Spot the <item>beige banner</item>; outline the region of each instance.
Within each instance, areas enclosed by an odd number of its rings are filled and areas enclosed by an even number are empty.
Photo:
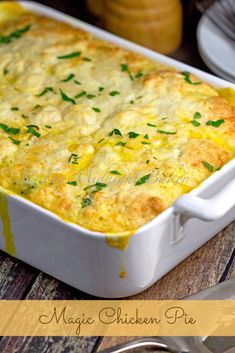
[[[110,300],[88,301],[84,300],[78,301],[8,301],[0,301],[0,336],[116,336],[210,336],[235,336],[235,301],[158,301]]]

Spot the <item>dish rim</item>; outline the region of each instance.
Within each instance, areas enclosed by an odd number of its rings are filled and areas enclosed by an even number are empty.
[[[81,20],[45,5],[33,1],[17,0],[16,2],[20,4],[29,11],[36,14],[41,14],[67,23],[90,33],[95,37],[112,43],[133,52],[144,56],[151,60],[165,64],[176,69],[176,70],[189,71],[210,84],[221,88],[225,88],[229,87],[235,89],[235,84],[208,73],[172,58],[158,53],[108,32],[93,25],[87,23]],[[104,233],[90,230],[61,217],[57,214],[31,201],[20,196],[9,190],[4,189],[0,185],[0,192],[11,198],[16,200],[24,205],[32,208],[36,211],[73,230],[77,231],[80,235],[96,239],[105,239],[107,236],[118,237],[126,236],[125,232],[121,232],[121,234]],[[230,172],[235,166],[235,158],[233,158],[218,171],[207,178],[198,186],[186,194],[199,195],[212,185],[222,178],[225,174]],[[164,222],[169,216],[173,214],[174,204],[173,204],[150,221],[139,228],[133,235],[141,235],[159,223]]]

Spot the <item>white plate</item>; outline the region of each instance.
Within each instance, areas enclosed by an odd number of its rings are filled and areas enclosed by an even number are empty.
[[[235,78],[229,75],[224,71],[222,70],[212,62],[210,60],[206,55],[201,48],[199,44],[198,45],[198,49],[201,57],[210,70],[214,72],[214,73],[220,77],[221,77],[231,82],[235,83]]]
[[[201,19],[198,26],[197,33],[197,38],[201,53],[206,63],[212,70],[218,74],[218,70],[226,75],[226,78],[230,77],[230,81],[231,79],[235,80],[235,43],[228,38],[211,22],[209,18],[204,15]]]

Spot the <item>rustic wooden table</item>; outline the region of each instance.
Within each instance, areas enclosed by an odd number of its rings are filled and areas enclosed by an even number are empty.
[[[235,277],[235,221],[174,269],[149,289],[133,298],[134,299],[179,299],[230,278]],[[39,299],[37,300],[54,299],[75,299],[79,300],[86,299],[92,299],[92,297],[72,288],[41,272],[9,256],[0,251],[0,299]],[[0,340],[0,353],[76,353],[80,352],[87,353],[92,353],[96,351],[126,340],[128,338],[120,338],[80,337],[48,337],[44,338],[18,337],[2,337]],[[185,40],[182,46],[173,56],[175,58],[207,71],[209,71],[200,58],[197,48],[194,36]],[[82,2],[78,6],[81,12],[78,12],[77,7],[78,2],[70,1],[48,1],[42,1],[43,2],[71,13],[79,17],[91,21],[95,21],[84,10]]]

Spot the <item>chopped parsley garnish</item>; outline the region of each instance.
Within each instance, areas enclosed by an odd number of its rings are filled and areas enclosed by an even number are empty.
[[[201,117],[201,113],[197,112],[194,114],[194,119],[200,119]]]
[[[11,111],[19,111],[19,108],[17,107],[13,107],[12,106]]]
[[[139,71],[135,76],[136,79],[141,78],[143,76],[143,72]]]
[[[202,83],[203,82],[192,82],[191,78],[190,77],[190,72],[186,71],[184,72],[182,72],[182,74],[184,77],[185,82],[186,82],[193,85],[198,85]]]
[[[117,144],[116,142],[116,146],[120,146],[123,147],[127,144],[125,142],[119,141]]]
[[[92,99],[96,97],[96,95],[91,94],[87,94],[87,98],[90,99]]]
[[[191,121],[192,125],[195,125],[193,126],[197,127],[201,125],[197,120],[193,120]]]
[[[98,91],[99,89],[99,92],[102,92],[104,89],[104,87],[99,87]]]
[[[151,175],[152,174],[147,174],[149,175],[146,175],[140,178],[135,184],[136,186],[141,185],[147,182],[149,179]]]
[[[38,97],[44,96],[46,93],[50,92],[54,92],[54,91],[53,87],[46,87],[42,92],[36,95]]]
[[[18,128],[9,127],[6,125],[2,123],[0,123],[0,128],[2,129],[7,133],[12,135],[16,135],[20,133],[20,129]]]
[[[157,130],[158,133],[163,134],[173,135],[177,133],[175,132],[161,130]]]
[[[78,57],[81,55],[81,52],[73,52],[65,55],[59,56],[57,56],[57,59],[70,59]]]
[[[82,208],[85,208],[91,205],[92,201],[90,197],[85,197],[84,199],[83,197],[81,204]]]
[[[132,75],[127,64],[121,64],[121,71],[123,72],[127,72],[129,76],[132,81],[134,80]]]
[[[81,85],[81,82],[77,80],[74,80],[74,83],[78,85]]]
[[[107,184],[99,182],[95,182],[97,183],[91,185],[84,188],[85,191],[89,191],[91,193],[95,193],[100,191],[104,188],[107,187]]]
[[[30,133],[38,138],[42,135],[38,132],[39,128],[37,125],[27,125],[28,131],[27,129],[27,133]]]
[[[98,144],[102,142],[103,140],[104,142],[104,138],[102,138],[102,139],[98,141]]]
[[[75,77],[75,74],[72,73],[68,75],[65,79],[61,80],[61,82],[67,82],[71,80]]]
[[[97,107],[94,107],[92,108],[95,112],[100,113],[101,111],[101,109]]]
[[[34,106],[35,107],[31,110],[35,110],[41,108],[43,107],[41,105],[38,105]]]
[[[12,42],[12,41],[21,37],[24,33],[28,32],[31,27],[31,24],[29,24],[24,27],[13,32],[6,36],[2,35],[0,35],[0,44],[8,44]]]
[[[150,143],[151,142],[142,141],[141,143],[144,145],[149,145]]]
[[[22,114],[22,118],[26,119],[30,118],[24,114]]]
[[[152,127],[156,127],[156,125],[155,124],[147,123],[148,126]]]
[[[128,65],[126,64],[121,64],[121,68],[122,72],[128,72]]]
[[[149,164],[150,160],[146,160],[146,164]]]
[[[4,76],[6,76],[9,72],[8,68],[4,68],[3,73]]]
[[[76,105],[76,104],[75,100],[67,95],[64,91],[60,89],[60,93],[63,100],[72,104]]]
[[[92,59],[88,58],[89,57],[84,57],[83,60],[88,62],[92,62]]]
[[[215,171],[214,170],[214,167],[212,165],[205,161],[202,162],[204,166],[205,167],[211,172]]]
[[[87,94],[86,91],[81,91],[83,92],[78,93],[74,98],[78,99],[86,95]]]
[[[220,127],[221,124],[225,123],[224,119],[220,119],[216,121],[214,121],[210,120],[206,122],[206,125],[216,127]]]
[[[112,95],[112,97],[120,94],[120,92],[113,90],[115,91],[111,91],[109,94],[111,97]]]
[[[77,186],[77,181],[70,181],[66,183],[69,185],[76,186]]]
[[[109,136],[118,135],[122,137],[122,134],[120,130],[115,128],[115,129],[112,130],[109,134]]]
[[[77,162],[80,157],[76,154],[72,153],[70,157],[69,158],[68,162],[72,164],[78,164],[78,162]]]
[[[136,101],[132,100],[128,103],[133,104],[135,104],[135,102]]]
[[[89,195],[83,198],[81,204],[82,208],[88,207],[92,202],[92,198],[95,193],[100,191],[108,185],[100,182],[95,182],[97,183],[88,186],[83,189],[86,191],[88,191]]]
[[[130,132],[128,133],[129,137],[129,138],[133,138],[133,139],[138,137],[139,135],[139,134],[134,132]]]
[[[116,170],[113,170],[109,172],[112,174],[117,175],[121,175],[121,173],[120,172]]]
[[[16,140],[10,136],[7,137],[15,144],[18,145],[22,142],[17,140]]]
[[[27,125],[28,128],[33,128],[37,130],[39,130],[39,127],[36,125]]]
[[[146,135],[144,135],[145,140],[146,139],[149,139],[149,137],[147,133]]]
[[[49,129],[53,128],[49,125],[45,125],[45,128]]]

